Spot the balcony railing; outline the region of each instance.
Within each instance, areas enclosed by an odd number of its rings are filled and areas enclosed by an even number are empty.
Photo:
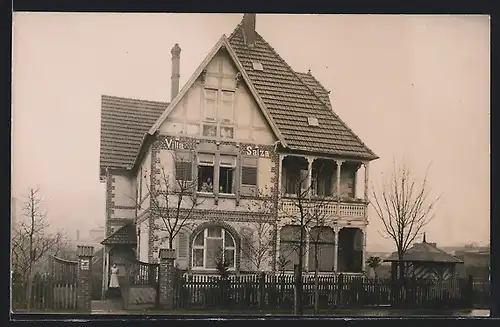
[[[309,211],[312,214],[330,216],[337,216],[349,218],[365,218],[366,202],[340,202],[340,204],[336,201],[315,200],[313,199],[310,200],[302,200],[302,207],[305,211]],[[299,208],[297,199],[290,199],[282,198],[280,205],[279,215],[283,216],[296,215],[299,213]]]

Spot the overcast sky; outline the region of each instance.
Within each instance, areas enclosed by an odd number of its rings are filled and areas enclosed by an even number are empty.
[[[393,159],[407,161],[415,174],[421,176],[432,162],[429,179],[435,194],[443,194],[437,216],[427,228],[427,240],[446,245],[474,242],[489,243],[490,199],[490,167],[489,163],[490,107],[490,19],[486,16],[269,15],[257,14],[257,30],[296,71],[305,72],[309,69],[330,92],[334,110],[380,158],[371,165],[370,176],[372,183],[379,183],[382,174],[390,172]],[[53,225],[67,230],[70,235],[104,224],[105,195],[104,186],[99,181],[100,98],[102,94],[168,102],[170,97],[171,49],[176,42],[181,46],[181,87],[222,35],[229,35],[241,20],[241,14],[165,14],[15,13],[13,21],[13,195],[21,199],[31,187],[39,185],[47,200],[47,206]],[[371,211],[368,233],[368,251],[392,250],[392,243],[380,236],[381,223]]]

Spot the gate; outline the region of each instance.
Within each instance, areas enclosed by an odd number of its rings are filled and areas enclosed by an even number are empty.
[[[103,268],[103,249],[97,252],[94,256],[92,260],[92,300],[101,300],[102,298]]]
[[[123,294],[126,308],[131,308],[135,306],[146,306],[151,307],[156,306],[159,302],[159,264],[151,263],[140,262],[139,260],[127,265],[126,274],[124,277],[122,287],[121,287]]]
[[[53,310],[77,310],[77,275],[78,261],[65,260],[54,256],[51,259],[51,271],[52,295],[51,304]]]

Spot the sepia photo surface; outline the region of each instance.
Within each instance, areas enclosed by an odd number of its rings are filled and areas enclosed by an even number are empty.
[[[13,17],[11,313],[191,315],[310,316],[488,316],[490,304],[490,17],[485,15],[330,15],[83,13],[14,13]]]

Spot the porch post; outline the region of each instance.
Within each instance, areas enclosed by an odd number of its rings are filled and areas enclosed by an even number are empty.
[[[174,261],[176,257],[175,249],[160,249],[159,258],[160,256],[159,283],[160,283],[159,288],[159,304],[161,308],[166,309],[174,309],[174,278],[175,274],[174,267]]]
[[[312,156],[307,156],[308,167],[307,184],[308,189],[307,190],[307,197],[310,198],[312,194],[312,187],[311,183],[312,181],[312,166],[314,159]]]
[[[309,272],[309,252],[310,248],[309,246],[310,242],[310,238],[309,237],[310,231],[306,228],[305,242],[304,257],[305,255],[304,261],[306,268],[306,272]]]
[[[366,273],[366,240],[367,238],[366,227],[362,229],[363,236],[362,253],[362,272]]]
[[[336,164],[337,164],[336,171],[336,188],[337,206],[336,211],[338,217],[340,214],[340,209],[341,189],[341,167],[344,162],[344,160],[335,160]]]
[[[77,248],[78,261],[77,274],[77,310],[80,311],[91,312],[92,287],[92,272],[91,274],[92,259],[94,250],[93,246],[84,246],[78,245]]]
[[[108,270],[109,264],[109,250],[110,252],[109,246],[105,245],[104,247],[103,256],[103,268],[102,275],[103,273],[102,280],[102,290],[101,299],[104,300],[105,298],[106,291],[108,287]]]
[[[334,261],[334,272],[337,272],[338,270],[338,247],[339,233],[340,229],[339,228],[335,228],[334,231],[334,258],[333,263]]]
[[[363,165],[365,166],[365,170],[364,191],[364,197],[365,201],[368,201],[369,180],[369,162],[364,162]]]
[[[282,180],[283,168],[282,161],[284,160],[285,156],[278,154],[278,161],[279,159],[278,166],[278,182],[277,193],[278,199],[281,199],[282,191],[283,193],[282,185],[283,181]]]
[[[276,267],[279,261],[280,257],[280,241],[281,225],[278,223],[276,226],[276,243],[275,247],[276,251],[275,260],[275,270],[279,270],[280,267]]]

